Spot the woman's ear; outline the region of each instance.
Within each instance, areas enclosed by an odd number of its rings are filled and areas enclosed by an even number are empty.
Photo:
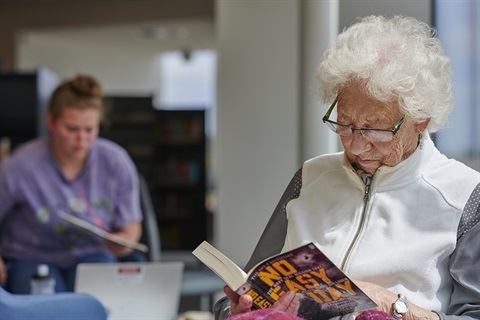
[[[430,118],[428,118],[428,119],[424,121],[417,124],[416,125],[416,133],[419,134],[425,131],[430,121]]]
[[[55,120],[51,114],[49,112],[47,115],[47,127],[49,132],[52,133],[54,130],[55,132]]]

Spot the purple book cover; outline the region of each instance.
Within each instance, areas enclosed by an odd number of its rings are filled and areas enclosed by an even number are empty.
[[[332,262],[312,243],[303,246],[270,258],[262,262],[249,272],[248,281],[236,291],[240,294],[248,294],[253,297],[254,309],[262,309],[270,307],[281,295],[290,290],[303,294],[297,314],[305,320],[316,319],[329,319],[333,317],[377,307],[377,305],[362,291]]]

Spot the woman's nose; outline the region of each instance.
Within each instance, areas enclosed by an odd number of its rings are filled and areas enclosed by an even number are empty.
[[[79,131],[76,136],[76,139],[79,141],[83,141],[87,140],[89,135],[88,134],[88,133],[83,131]]]
[[[359,155],[365,152],[370,150],[372,147],[370,141],[361,134],[360,130],[355,130],[352,134],[352,138],[350,146],[352,154]]]

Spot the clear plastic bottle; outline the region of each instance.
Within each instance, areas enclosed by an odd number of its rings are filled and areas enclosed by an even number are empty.
[[[30,282],[31,286],[31,294],[51,294],[55,293],[55,286],[56,282],[54,277],[49,273],[49,269],[48,265],[44,264],[37,265],[37,271],[32,277]]]

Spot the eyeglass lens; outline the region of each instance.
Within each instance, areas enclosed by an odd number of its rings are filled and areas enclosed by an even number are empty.
[[[355,129],[349,126],[337,124],[333,123],[329,121],[326,121],[327,126],[334,132],[342,136],[347,136],[353,134],[354,130],[359,130],[362,135],[366,138],[372,141],[381,142],[387,142],[392,140],[394,135],[393,132],[388,131],[366,130],[359,129]]]

